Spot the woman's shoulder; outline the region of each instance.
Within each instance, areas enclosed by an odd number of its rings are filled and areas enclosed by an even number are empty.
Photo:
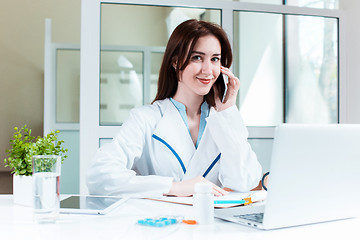
[[[151,104],[149,104],[137,107],[131,110],[131,115],[134,115],[138,117],[142,117],[148,120],[149,121],[154,120],[156,121],[162,118],[164,112],[168,106],[169,103],[171,103],[169,99],[168,98],[163,100],[158,100],[154,102]]]

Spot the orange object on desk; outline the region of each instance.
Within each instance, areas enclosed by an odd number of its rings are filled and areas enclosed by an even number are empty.
[[[251,199],[251,197],[246,198],[242,199],[246,201],[244,204],[244,205],[248,205],[253,203]]]
[[[192,225],[197,224],[196,220],[182,220],[183,223]]]

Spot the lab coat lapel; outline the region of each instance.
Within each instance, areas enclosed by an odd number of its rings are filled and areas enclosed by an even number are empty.
[[[219,163],[217,162],[221,159],[220,151],[214,141],[208,129],[206,127],[198,147],[191,160],[188,167],[188,170],[185,175],[183,180],[190,179],[199,176],[203,176],[203,174],[207,172],[206,178],[214,181],[217,176],[211,177],[218,167]]]
[[[153,138],[164,144],[168,147],[169,151],[172,151],[171,148],[175,151],[174,155],[176,153],[183,163],[186,170],[190,161],[196,150],[188,130],[178,111],[168,98],[163,103],[162,109],[164,110],[162,119],[159,122],[153,134]],[[181,166],[179,162],[179,167],[181,170]]]

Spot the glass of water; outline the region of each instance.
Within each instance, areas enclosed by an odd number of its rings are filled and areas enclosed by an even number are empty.
[[[54,223],[58,217],[59,213],[60,187],[59,185],[61,169],[61,156],[53,155],[37,155],[32,157],[32,163],[34,183],[34,220],[39,223]]]

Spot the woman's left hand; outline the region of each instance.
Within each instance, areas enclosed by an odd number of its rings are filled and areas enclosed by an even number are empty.
[[[215,99],[216,109],[217,111],[221,111],[226,109],[236,104],[236,100],[239,88],[240,88],[240,81],[228,68],[221,66],[220,71],[221,69],[221,73],[228,76],[227,91],[223,102],[220,101],[217,90],[215,90]]]

